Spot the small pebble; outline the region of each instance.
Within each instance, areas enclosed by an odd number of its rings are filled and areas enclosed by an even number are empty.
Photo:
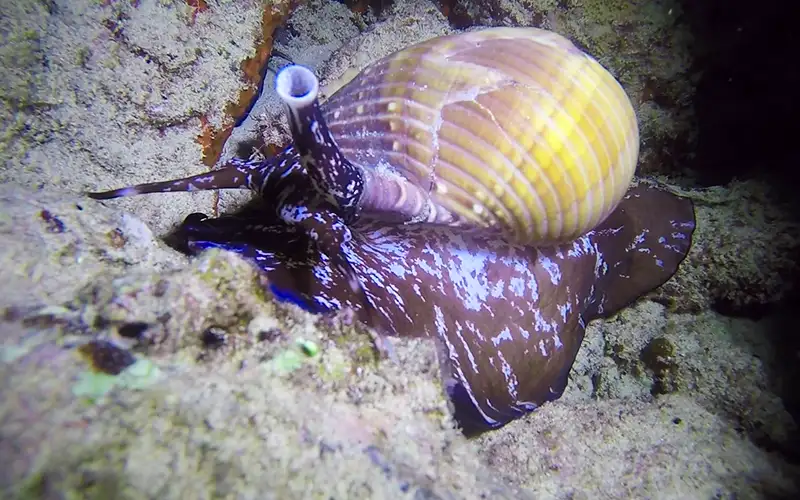
[[[118,327],[118,331],[119,335],[123,337],[132,339],[136,339],[140,338],[143,333],[148,329],[150,325],[145,322],[130,322],[122,325]]]
[[[201,339],[204,346],[212,349],[216,349],[224,345],[227,341],[227,332],[222,328],[217,326],[213,326],[206,329],[203,333]]]
[[[111,375],[117,375],[134,363],[136,359],[130,352],[106,340],[94,340],[78,347],[78,351],[86,357],[95,371],[102,372]]]
[[[274,338],[273,334],[278,334],[274,336],[279,336],[281,333],[280,325],[277,319],[271,316],[259,315],[252,319],[248,325],[247,330],[250,337],[259,340],[257,341],[271,340]]]

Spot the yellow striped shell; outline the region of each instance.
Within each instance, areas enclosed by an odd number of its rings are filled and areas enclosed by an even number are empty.
[[[353,163],[371,168],[384,166],[430,191],[433,213],[428,220],[484,226],[500,226],[520,242],[555,242],[572,240],[591,229],[608,216],[624,196],[632,178],[638,158],[638,126],[631,102],[613,75],[559,34],[534,28],[493,28],[432,39],[390,55],[367,68],[324,103],[324,113],[330,130],[344,155]]]

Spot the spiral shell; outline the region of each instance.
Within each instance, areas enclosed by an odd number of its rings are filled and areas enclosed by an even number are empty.
[[[573,240],[599,224],[613,211],[628,189],[637,162],[639,138],[636,117],[629,99],[615,78],[596,61],[559,34],[534,28],[494,28],[432,39],[392,54],[367,68],[324,103],[324,117],[344,157],[367,170],[383,166],[430,192],[433,214],[428,218],[455,224],[502,227],[518,241],[543,243]]]

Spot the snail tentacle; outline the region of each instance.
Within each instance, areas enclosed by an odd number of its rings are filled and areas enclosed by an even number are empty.
[[[248,189],[261,193],[267,193],[265,186],[274,178],[281,178],[283,173],[290,165],[291,156],[295,153],[288,147],[282,154],[264,161],[253,161],[233,158],[220,169],[187,177],[135,185],[113,190],[86,193],[90,198],[101,200],[151,193],[182,192],[222,189]]]

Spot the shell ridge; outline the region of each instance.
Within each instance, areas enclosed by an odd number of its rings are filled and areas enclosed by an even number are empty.
[[[473,174],[465,171],[451,162],[443,159],[441,154],[440,137],[441,129],[445,122],[444,115],[444,109],[449,105],[465,101],[474,102],[478,96],[498,88],[498,84],[505,80],[504,77],[486,84],[454,92],[450,91],[445,94],[446,98],[436,111],[435,121],[431,129],[431,137],[434,153],[430,161],[433,185],[437,185],[439,177],[445,177],[436,171],[441,167],[448,165],[453,167],[450,171],[460,173],[471,180],[474,187],[482,184],[474,182],[475,178]],[[498,196],[491,190],[485,190],[484,194],[495,202],[495,206],[501,208],[503,213],[500,217],[507,225],[513,215]],[[482,206],[486,204],[473,202],[472,207],[464,207],[460,210],[455,210],[463,217],[483,219],[473,208],[475,206]],[[475,200],[478,193],[465,189],[471,199]],[[452,89],[455,78],[450,78],[449,88]],[[487,170],[492,174],[498,174],[491,169]]]
[[[513,82],[511,86],[521,87],[538,96],[548,98],[553,109],[561,109],[560,100],[545,86],[536,78],[543,74],[548,74],[552,72],[545,67],[535,58],[522,58],[504,52],[503,58],[512,57],[518,62],[516,66],[527,70],[515,70],[515,73],[520,73],[520,77],[524,77],[524,81],[520,78],[508,78]],[[539,174],[538,179],[545,184],[546,188],[553,200],[559,200],[559,194],[554,183],[555,179],[546,174],[545,167],[533,158],[530,149],[523,146],[528,160],[528,164],[537,168]],[[556,220],[551,220],[547,210],[542,208],[540,213],[547,215],[540,218],[539,236],[544,236],[551,233],[560,233],[563,229],[563,216]],[[566,172],[567,169],[560,155],[543,140],[532,142],[531,148],[542,145],[546,146],[551,160],[556,163],[558,172]],[[530,109],[535,109],[539,103],[520,92],[517,100],[530,102]],[[568,175],[561,176],[568,182],[573,193],[573,197],[577,198],[576,186]],[[519,109],[510,109],[506,106],[509,116],[519,113]],[[550,227],[550,223],[557,224],[558,229],[554,230]],[[551,119],[548,124],[549,129],[555,128]],[[498,63],[494,60],[489,60],[485,65]],[[568,141],[563,140],[559,142],[563,144]],[[533,190],[540,195],[539,190]],[[496,103],[502,103],[501,99]]]
[[[392,119],[398,119],[396,112],[385,111],[387,112],[373,114],[368,116],[362,115],[357,115],[350,117],[345,121],[339,120],[335,121],[330,125],[334,125],[339,131],[336,135],[340,138],[347,137],[358,137],[363,135],[362,129],[357,129],[346,127],[355,123],[369,123],[373,121],[388,121]],[[402,115],[402,120],[415,126],[420,129],[424,129],[430,127],[424,121],[410,115]],[[417,102],[409,101],[405,104],[411,104],[412,107],[427,111],[433,111],[423,104]],[[378,103],[388,103],[396,101],[398,98],[382,98]],[[344,127],[345,131],[339,130]]]
[[[571,88],[579,91],[585,96],[583,110],[588,106],[613,110],[615,127],[609,127],[612,131],[629,129],[618,115],[619,104],[624,104],[625,99],[617,100],[616,106],[610,101],[609,94],[619,97],[619,84],[612,78],[593,58],[579,51],[569,51],[564,57],[552,57],[547,59],[555,65],[557,80],[569,80]],[[616,134],[601,133],[594,120],[577,120],[569,113],[565,113],[576,123],[573,130],[584,136],[587,147],[596,158],[598,150],[593,145],[598,145],[606,154],[608,163],[614,162],[615,155],[610,152],[604,140],[599,140],[593,143],[586,138],[583,129],[579,124],[584,123],[592,128],[597,137],[612,137],[616,144]],[[536,71],[527,73],[527,77],[535,81],[536,72],[548,72],[539,63],[537,58],[521,58],[514,50],[503,54],[504,58],[517,60],[520,68],[533,67]],[[608,180],[611,184],[609,190],[613,195],[617,190],[616,184],[617,178],[613,174],[613,167],[603,171],[602,164],[599,160],[595,171],[602,182]],[[601,199],[601,208],[595,215],[598,223],[599,218],[610,212],[614,199],[605,197],[606,191],[601,185],[600,193]],[[586,88],[585,83],[576,77],[587,69],[591,69],[590,81],[595,85],[591,90]],[[581,223],[577,206],[582,202],[575,194],[576,204],[569,204],[577,225]],[[591,199],[593,190],[587,189],[588,199],[583,201],[586,206],[592,206],[596,203]],[[586,187],[591,187],[592,183],[587,180],[585,169],[577,169],[579,174],[584,178]],[[605,106],[601,107],[592,100],[598,96],[604,101]],[[538,84],[536,90],[550,92]],[[571,176],[567,176],[573,187],[573,193],[575,189]],[[580,54],[579,58],[565,56]],[[563,141],[571,148],[571,141]],[[563,50],[569,47],[558,46]],[[554,96],[559,103],[563,101]],[[571,95],[568,91],[565,96]],[[622,163],[618,161],[614,165]],[[563,105],[559,107],[563,110]]]
[[[495,178],[499,179],[498,186],[503,186],[505,192],[516,200],[517,205],[520,210],[518,214],[511,211],[516,217],[521,217],[524,224],[518,227],[531,227],[535,222],[530,211],[517,192],[510,183],[503,179],[503,175],[509,175],[511,179],[520,181],[528,187],[532,193],[536,194],[534,187],[525,175],[521,175],[519,167],[492,141],[474,133],[470,129],[462,127],[451,121],[452,126],[476,139],[476,141],[483,144],[495,154],[493,156],[503,161],[507,168],[504,172],[498,174]],[[520,151],[524,151],[515,138],[511,136],[499,122],[489,108],[476,100],[475,103],[502,134],[510,146]],[[458,103],[459,109],[469,114],[473,114],[480,118],[486,119],[481,113],[477,113],[471,106],[464,106],[463,103]],[[539,207],[543,211],[544,207],[537,195]],[[479,186],[488,190],[489,186]]]
[[[583,113],[577,116],[567,110],[568,104],[564,101],[572,95],[571,90],[576,89],[584,90],[574,75],[582,70],[584,65],[563,57],[554,60],[560,79],[567,79],[569,86],[560,99],[545,89],[541,89],[548,93],[558,105],[561,115],[571,121],[571,133],[566,137],[576,134],[582,141],[586,151],[594,161],[593,165],[588,165],[582,161],[586,157],[576,153],[573,141],[567,140],[563,141],[567,146],[572,157],[576,162],[580,162],[582,168],[576,168],[568,169],[563,172],[564,179],[568,182],[574,198],[567,208],[572,216],[573,224],[566,232],[570,234],[575,233],[581,225],[581,220],[579,206],[584,203],[590,206],[594,206],[592,185],[586,168],[593,168],[601,182],[605,175],[603,170],[602,163],[592,142],[585,134],[582,124],[588,124],[595,133],[595,137],[603,137],[593,120],[587,119]],[[572,178],[574,174],[579,175],[586,189],[585,198],[580,197],[576,180]],[[587,107],[592,105],[591,96],[588,92],[584,92],[586,97],[577,108],[581,111],[585,111]],[[611,155],[608,151],[604,141],[597,142],[606,153],[607,160],[611,161]],[[601,206],[605,212],[605,199]]]
[[[446,192],[456,190],[464,194],[464,198],[470,201],[472,205],[478,205],[485,206],[486,202],[480,199],[475,191],[461,186],[456,180],[460,177],[464,177],[468,179],[467,184],[475,184],[475,178],[469,173],[462,170],[457,166],[451,162],[441,158],[439,168],[444,171],[441,176],[436,182],[439,190],[438,185],[443,184],[446,188]],[[454,199],[451,196],[441,197],[437,195],[442,191],[437,190],[433,192],[431,196],[435,199],[436,204],[444,205],[449,211],[454,212],[462,217],[476,222],[482,219],[476,211],[468,209],[460,200]],[[510,217],[507,207],[491,192],[484,192],[483,195],[492,199],[503,215],[497,212],[493,213],[495,217],[503,221],[507,221]]]
[[[429,109],[435,109],[426,103],[412,97],[395,95],[385,91],[401,89],[404,85],[397,84],[393,82],[376,85],[362,92],[372,92],[377,95],[369,98],[353,99],[343,104],[332,107],[326,110],[326,118],[330,117],[328,124],[330,126],[336,125],[340,126],[345,125],[355,116],[362,116],[362,114],[351,112],[361,106],[367,107],[383,104],[389,104],[393,102],[407,102],[416,103]],[[429,96],[435,93],[442,94],[445,92],[434,89],[425,89]],[[334,114],[338,111],[338,115]]]
[[[504,173],[495,168],[486,168],[486,164],[481,157],[476,155],[472,148],[466,148],[444,136],[441,141],[450,148],[459,152],[464,156],[472,160],[472,164],[483,174],[490,178],[493,184],[488,186],[464,165],[456,167],[463,175],[471,180],[470,187],[476,199],[479,192],[493,199],[498,207],[503,207],[506,217],[506,221],[517,218],[515,213],[503,202],[501,197],[494,192],[494,186],[500,187],[509,196],[515,198],[517,203],[521,205],[521,201],[518,194],[512,189],[510,185],[503,177]],[[447,122],[449,126],[455,128],[458,133],[467,135],[476,143],[480,143],[488,150],[499,151],[493,144],[468,129],[459,127],[451,122]],[[516,170],[514,165],[504,154],[495,155],[501,162],[505,163],[510,171]],[[478,201],[471,206],[463,207],[464,210],[479,213],[474,207],[478,206],[485,207],[485,203]],[[456,165],[451,160],[447,162]]]
[[[545,144],[551,153],[551,158],[559,165],[559,169],[571,187],[573,200],[570,205],[575,204],[576,216],[575,220],[578,227],[584,226],[601,213],[591,213],[597,210],[590,211],[582,217],[577,207],[582,203],[589,207],[595,207],[593,184],[590,179],[581,155],[576,154],[575,146],[571,140],[572,135],[577,132],[580,136],[586,138],[580,126],[582,121],[578,120],[570,113],[564,111],[562,103],[558,98],[545,90],[549,103],[558,114],[557,118],[548,113],[538,113],[537,117],[545,123],[544,127],[536,129],[536,138],[535,143],[540,147]],[[562,150],[556,151],[552,149],[546,136],[548,134],[555,134],[557,138],[556,142],[562,146]],[[585,193],[579,197],[578,185],[572,176],[576,174],[582,179]],[[571,125],[570,129],[566,130],[558,124],[557,119],[568,119]],[[602,166],[597,164],[598,182],[603,182],[605,175]],[[591,142],[586,140],[587,148],[596,158],[596,152]],[[579,235],[577,230],[573,227],[570,237],[574,237]],[[555,180],[549,174],[542,177],[550,181]]]
[[[457,68],[454,72],[442,70],[441,73],[449,75],[456,73],[449,80],[450,91],[444,93],[444,98],[440,102],[433,125],[430,129],[432,146],[434,153],[431,158],[431,172],[436,184],[438,178],[444,177],[437,170],[442,159],[442,153],[440,144],[442,127],[445,123],[458,127],[461,131],[469,132],[472,137],[498,151],[497,147],[487,140],[443,118],[446,107],[466,102],[478,104],[479,97],[504,88],[515,83],[512,79],[498,71],[470,63],[447,60],[447,67]],[[500,218],[510,228],[515,227],[510,221],[518,216],[506,207],[501,198],[494,194],[493,190],[485,189],[484,193],[493,199],[495,206],[502,209],[503,214]],[[468,211],[471,218],[486,219],[475,212],[475,206],[482,206],[486,204],[476,199],[476,193],[471,193],[469,197],[473,202],[473,206],[463,207],[455,212],[465,216]],[[502,173],[495,172],[490,168],[487,173],[494,176],[498,186],[503,185],[507,194],[515,198],[520,206],[524,206],[518,195],[502,178]],[[471,151],[451,141],[446,141],[450,146],[478,160],[480,164],[485,163]],[[453,171],[461,170],[465,177],[473,180],[472,185],[485,187],[479,182],[473,182],[477,179],[473,174],[465,172],[457,166]],[[516,170],[510,160],[503,155],[499,155],[511,166],[511,171]],[[483,73],[480,84],[475,82],[474,75]],[[448,165],[455,165],[448,161]]]
[[[614,124],[609,130],[626,131],[633,130],[633,134],[638,138],[638,126],[635,122],[635,116],[626,93],[619,83],[595,60],[583,53],[586,68],[590,68],[592,72],[592,81],[596,84],[592,90],[587,89],[578,79],[578,73],[568,75],[576,84],[576,89],[584,93],[588,103],[594,102],[599,112],[603,114],[606,119],[610,117]],[[616,187],[617,179],[613,168],[628,163],[619,159],[630,146],[631,138],[629,133],[625,134],[603,133],[602,127],[596,129],[599,136],[605,140],[597,140],[608,156],[609,165],[607,175],[611,184],[611,192],[616,193],[622,186]],[[607,141],[613,141],[616,155],[609,151]],[[605,208],[606,216],[613,208],[610,204]],[[603,101],[604,106],[600,107],[596,101],[597,97]],[[621,116],[620,113],[624,109],[627,116]],[[632,168],[635,170],[636,161],[632,161]],[[630,116],[633,112],[634,120],[631,124]],[[614,96],[616,102],[612,102],[610,95]],[[593,126],[600,125],[592,121]]]
[[[557,171],[566,172],[568,168],[563,159],[544,138],[539,128],[534,126],[527,120],[522,120],[530,126],[531,130],[527,135],[531,140],[531,145],[527,146],[518,140],[514,141],[524,156],[524,165],[534,169],[538,173],[536,184],[546,188],[554,198],[558,200],[558,193],[553,183],[553,179],[548,174],[544,166],[535,158],[534,151],[539,148],[554,163]],[[533,191],[540,201],[541,214],[546,214],[547,210],[541,193],[528,178],[528,184],[532,186]],[[504,112],[509,113],[519,112],[520,111],[509,108],[507,103],[502,99],[498,99],[493,102],[493,107],[502,107]],[[537,102],[532,102],[526,95],[521,95],[516,101],[521,104],[530,104],[530,108],[535,115]],[[548,222],[547,217],[542,217],[540,233],[546,234],[548,229]],[[547,120],[548,129],[556,128],[549,116],[545,117],[542,113],[540,119]],[[538,86],[533,86],[538,91],[542,91]],[[523,174],[526,179],[529,177]]]

